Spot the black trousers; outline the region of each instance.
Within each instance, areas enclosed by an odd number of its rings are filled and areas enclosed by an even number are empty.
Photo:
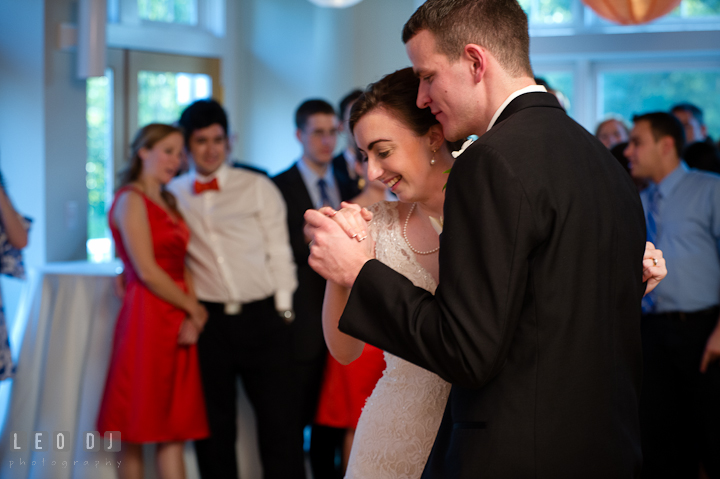
[[[311,426],[309,450],[309,456],[313,479],[338,479],[342,477],[342,472],[336,464],[336,454],[342,446],[342,437],[337,430],[313,424],[318,404],[327,354],[326,350],[322,350],[320,354],[313,358],[302,360],[295,360],[293,366],[294,376],[294,385],[296,393],[298,409],[298,420],[303,430],[307,425]]]
[[[337,428],[315,424],[313,424],[311,429],[310,452],[309,451],[313,479],[342,479],[344,475],[342,468],[341,458],[346,434],[346,429]]]
[[[198,341],[198,351],[208,418],[211,434],[210,438],[194,442],[200,473],[204,479],[237,478],[238,472],[235,445],[237,435],[236,424],[236,382],[239,375],[255,414],[259,449],[265,479],[305,479],[302,432],[296,423],[298,419],[296,400],[293,396],[294,384],[291,357],[290,329],[275,311],[273,298],[243,305],[240,315],[226,315],[222,304],[203,302],[209,313],[209,319]]]
[[[701,463],[711,479],[720,478],[720,364],[713,363],[704,375],[699,371],[701,360],[708,338],[718,323],[719,309],[716,307],[694,313],[669,313],[645,315],[642,319],[642,331],[644,366],[640,406],[643,458],[643,478],[697,479]]]

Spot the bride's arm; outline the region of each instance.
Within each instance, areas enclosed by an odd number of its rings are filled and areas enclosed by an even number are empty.
[[[365,343],[340,331],[338,327],[339,320],[346,306],[351,289],[329,280],[326,284],[326,289],[323,303],[322,318],[325,341],[330,352],[339,363],[346,365],[357,359],[362,353]],[[323,208],[318,211],[334,219],[343,229],[348,236],[353,238],[358,237],[360,242],[367,238],[367,224],[374,215],[368,210],[351,203],[343,202],[341,210],[337,211],[329,208]]]
[[[349,297],[350,289],[328,280],[323,303],[322,318],[325,341],[330,352],[337,361],[342,364],[349,364],[360,356],[363,350],[365,343],[342,332],[338,328],[338,323]]]

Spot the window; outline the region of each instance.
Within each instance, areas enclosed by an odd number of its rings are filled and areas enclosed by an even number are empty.
[[[579,0],[520,0],[519,3],[528,16],[529,23],[534,26],[543,25],[562,25],[572,23],[574,19],[574,13],[579,10]]]
[[[720,0],[683,0],[681,3],[669,16],[670,17],[686,19],[720,16]]]
[[[622,33],[642,31],[675,30],[691,26],[702,26],[713,22],[717,22],[720,17],[720,0],[683,0],[679,6],[671,13],[649,24],[637,25],[618,25],[598,16],[588,7],[579,0],[518,0],[528,17],[531,35],[568,35],[599,30],[608,33]]]
[[[602,71],[599,76],[599,103],[600,117],[610,113],[620,114],[630,122],[633,115],[656,111],[668,111],[676,103],[689,102],[698,106],[704,111],[704,118],[709,134],[715,138],[720,134],[720,67],[701,69],[694,68],[666,70],[643,70],[620,67],[611,71]]]
[[[212,96],[212,81],[209,75],[203,74],[176,73],[172,72],[156,72],[143,70],[138,72],[138,125],[142,126],[152,122],[174,123],[178,119],[184,107],[197,99],[208,98]]]
[[[118,175],[127,164],[128,146],[139,127],[152,122],[172,123],[177,121],[183,108],[195,100],[212,96],[222,101],[219,79],[220,64],[219,59],[150,53],[110,48],[108,52],[108,63],[110,67],[104,77],[88,79],[86,85],[87,111],[87,145],[86,182],[88,194],[88,237],[87,246],[88,260],[94,262],[110,261],[115,257],[107,220],[107,211],[111,205]]]
[[[112,140],[112,126],[113,72],[109,68],[103,77],[90,78],[87,82],[87,108],[86,112],[87,128],[87,145],[86,184],[88,192],[88,233],[87,248],[88,260],[92,262],[102,262],[112,260],[113,253],[107,221],[107,210],[111,204],[113,187]]]
[[[138,16],[144,20],[191,25],[197,25],[197,0],[137,0]]]
[[[225,37],[226,11],[226,0],[107,0],[108,23],[112,25],[109,44],[113,44],[112,38],[115,33],[124,38],[123,28],[129,28],[125,35],[137,35],[137,26],[153,29],[166,33],[170,31],[180,31],[185,35],[195,36],[195,40],[200,39],[208,33],[216,37]]]

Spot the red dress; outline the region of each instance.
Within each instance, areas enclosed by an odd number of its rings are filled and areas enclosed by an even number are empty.
[[[140,280],[124,247],[120,233],[110,220],[110,227],[118,254],[124,264],[126,290],[115,328],[111,360],[98,419],[98,432],[103,435],[106,431],[120,431],[122,441],[134,443],[180,441],[203,438],[209,435],[196,346],[180,346],[177,342],[178,331],[187,313],[154,295]],[[175,220],[165,210],[138,191],[144,197],[151,233],[155,260],[183,291],[187,291],[184,279],[184,261],[190,232],[182,219]],[[119,190],[108,216],[112,218],[118,197],[133,186],[126,186]]]
[[[366,343],[359,358],[347,365],[342,365],[329,354],[327,359],[315,421],[316,424],[344,429],[355,429],[361,413],[367,399],[382,375],[386,365],[383,351]]]

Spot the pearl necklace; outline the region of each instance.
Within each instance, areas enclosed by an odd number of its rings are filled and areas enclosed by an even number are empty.
[[[409,248],[416,254],[423,255],[428,255],[439,251],[440,246],[437,247],[429,251],[420,251],[414,248],[411,244],[408,238],[407,233],[407,229],[410,218],[416,206],[416,203],[413,203],[411,206],[406,218],[404,224],[402,232],[404,239]]]

